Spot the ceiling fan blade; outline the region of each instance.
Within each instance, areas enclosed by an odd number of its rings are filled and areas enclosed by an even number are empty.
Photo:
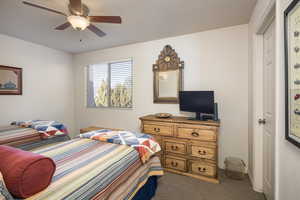
[[[88,17],[91,22],[106,23],[114,23],[121,24],[122,22],[121,17],[119,16],[90,16]]]
[[[57,11],[53,9],[47,8],[39,5],[33,4],[29,2],[23,1],[23,4],[34,7],[45,10],[58,14],[62,15],[67,16],[65,13],[58,11]]]
[[[71,11],[72,9],[75,13],[76,12],[77,15],[82,15],[82,4],[81,0],[72,0],[68,1],[70,2]]]
[[[87,27],[90,31],[92,31],[93,32],[100,37],[102,37],[106,35],[105,33],[95,26],[91,24]]]
[[[70,27],[71,24],[68,22],[65,23],[60,25],[55,28],[57,30],[64,30],[69,27]]]

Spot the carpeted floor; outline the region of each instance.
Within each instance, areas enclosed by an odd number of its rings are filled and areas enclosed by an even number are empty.
[[[165,175],[159,179],[158,184],[158,188],[155,197],[151,200],[264,200],[264,195],[253,191],[248,178],[242,181],[228,179],[221,171],[220,176],[221,184],[215,184],[209,183],[192,178],[171,173],[165,173]]]

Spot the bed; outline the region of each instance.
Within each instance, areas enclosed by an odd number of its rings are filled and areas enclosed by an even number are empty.
[[[56,171],[48,188],[41,192],[27,199],[29,200],[38,199],[38,200],[55,199],[92,199],[125,200],[129,199],[140,200],[150,200],[154,195],[157,184],[157,177],[163,175],[163,171],[158,157],[154,156],[147,162],[142,165],[138,152],[133,148],[128,146],[102,142],[89,139],[76,138],[76,139],[53,145],[36,149],[33,152],[52,158],[56,164]]]
[[[42,138],[38,131],[32,128],[26,128],[14,125],[11,125],[7,126],[0,126],[0,145],[6,145],[11,146],[25,150],[29,150],[45,145],[59,142],[66,141],[70,139],[68,135],[62,135],[49,138],[46,139]]]

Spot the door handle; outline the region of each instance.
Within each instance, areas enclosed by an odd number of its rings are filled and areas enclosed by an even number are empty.
[[[266,119],[259,119],[258,122],[260,124],[264,124],[262,125],[266,124]]]

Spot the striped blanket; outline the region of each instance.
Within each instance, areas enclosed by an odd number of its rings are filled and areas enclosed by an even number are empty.
[[[41,140],[41,138],[38,132],[35,130],[31,128],[26,128],[15,126],[3,126],[1,127],[0,128],[0,145],[19,146],[25,144],[36,142]]]
[[[12,125],[16,125],[21,127],[32,128],[36,130],[40,133],[41,137],[45,139],[47,138],[51,138],[51,137],[64,135],[68,134],[67,128],[66,128],[64,124],[61,123],[56,121],[44,120],[29,120],[25,121],[15,121],[10,124]]]
[[[45,200],[51,199],[56,200],[63,199],[67,200],[82,199],[94,199],[123,200],[132,199],[135,194],[146,182],[149,176],[161,176],[163,173],[159,159],[156,156],[149,160],[146,164],[142,165],[138,153],[134,148],[124,145],[120,145],[102,142],[89,139],[84,139],[78,138],[66,142],[34,151],[36,153],[51,157],[55,162],[57,167],[51,183],[47,189],[27,199],[30,200]]]
[[[114,131],[107,129],[102,129],[100,130],[96,130],[81,134],[80,135],[81,138],[87,138],[95,140],[117,144],[127,145],[135,148],[139,153],[140,158],[143,163],[146,163],[151,157],[153,155],[161,150],[160,146],[154,139],[151,135],[141,133],[137,133],[128,131]]]
[[[68,135],[62,135],[54,137],[48,138],[42,138],[41,134],[36,130],[35,129],[16,126],[10,125],[12,126],[0,126],[0,145],[4,145],[11,146],[25,150],[29,150],[50,144],[66,141],[71,139]]]

